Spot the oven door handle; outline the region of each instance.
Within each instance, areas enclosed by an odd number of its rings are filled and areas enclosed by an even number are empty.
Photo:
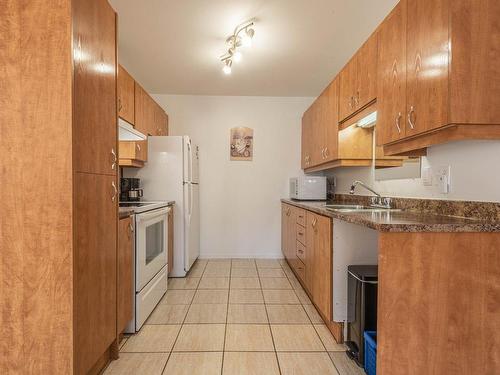
[[[166,207],[161,209],[155,210],[149,213],[144,213],[136,214],[136,222],[139,222],[145,220],[149,220],[158,217],[166,215],[170,212],[171,208],[170,207]]]

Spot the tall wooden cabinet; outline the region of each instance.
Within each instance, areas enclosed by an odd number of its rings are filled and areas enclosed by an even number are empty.
[[[2,58],[2,90],[0,90],[1,168],[2,194],[6,200],[3,210],[5,219],[1,224],[0,246],[2,254],[0,303],[2,307],[3,342],[9,346],[0,357],[0,373],[67,374],[86,374],[94,369],[108,355],[116,335],[117,163],[116,44],[116,15],[106,0],[62,0],[55,2],[23,2],[8,0],[0,6]]]
[[[106,0],[73,0],[73,43],[77,51],[76,56],[87,56],[74,62],[73,100],[74,188],[76,203],[74,210],[75,221],[74,276],[74,374],[87,374],[116,339],[117,211],[118,192],[117,175],[118,164],[117,155],[117,102],[116,14]]]

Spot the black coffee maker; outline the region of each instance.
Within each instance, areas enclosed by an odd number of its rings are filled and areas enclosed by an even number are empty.
[[[120,202],[134,202],[139,201],[143,196],[143,190],[140,186],[140,178],[120,178]]]

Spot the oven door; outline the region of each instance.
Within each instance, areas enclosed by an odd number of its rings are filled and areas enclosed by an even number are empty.
[[[168,225],[168,213],[171,209],[167,207],[135,215],[136,225],[136,292],[141,291],[146,284],[167,264]]]

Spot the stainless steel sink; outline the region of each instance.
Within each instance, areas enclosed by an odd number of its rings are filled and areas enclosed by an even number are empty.
[[[325,204],[325,208],[332,210],[347,209],[362,209],[366,206],[358,205],[340,204]]]
[[[392,212],[403,211],[400,209],[387,208],[379,207],[368,206],[356,205],[352,205],[344,204],[346,205],[338,204],[326,204],[325,207],[327,210],[346,213],[353,212]]]

